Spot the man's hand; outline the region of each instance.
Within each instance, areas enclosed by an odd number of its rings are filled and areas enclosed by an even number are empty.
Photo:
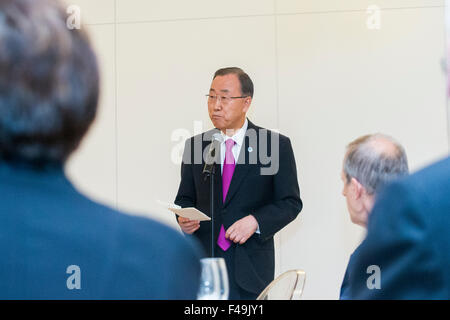
[[[258,228],[258,223],[256,219],[255,219],[253,215],[249,215],[235,222],[226,232],[226,238],[227,238],[235,243],[244,244],[255,232]]]
[[[200,228],[200,221],[196,220],[190,220],[189,218],[185,218],[180,216],[178,218],[178,222],[183,232],[187,234],[192,234]]]

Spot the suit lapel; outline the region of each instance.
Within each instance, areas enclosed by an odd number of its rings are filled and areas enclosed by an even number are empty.
[[[222,207],[223,201],[223,196],[222,179],[221,168],[221,164],[215,164],[216,168],[215,169],[215,177],[214,175],[215,181],[215,185],[214,187],[216,191],[215,192],[218,198],[215,202],[216,202],[216,205],[219,204],[219,207]]]
[[[246,135],[244,138],[243,144],[240,151],[239,158],[236,165],[228,192],[224,203],[224,207],[228,205],[228,204],[237,192],[240,186],[244,180],[250,169],[251,165],[249,162],[250,157],[249,156],[249,150],[253,152],[257,152],[256,146],[249,149],[250,141],[249,137]],[[247,130],[250,129],[256,130],[256,127],[248,120],[248,126]]]

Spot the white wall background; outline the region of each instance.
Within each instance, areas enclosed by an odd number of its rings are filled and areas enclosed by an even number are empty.
[[[82,21],[90,33],[100,61],[102,77],[102,95],[98,118],[79,150],[69,161],[67,171],[77,187],[94,199],[128,211],[158,219],[177,228],[172,215],[155,201],[174,201],[180,177],[180,165],[172,161],[173,155],[182,152],[183,138],[210,128],[205,99],[214,70],[227,66],[239,66],[248,72],[255,84],[255,96],[249,116],[257,125],[277,129],[291,138],[297,161],[299,179],[304,208],[298,219],[277,235],[276,274],[298,267],[307,271],[304,299],[336,299],[349,255],[363,238],[363,230],[351,224],[341,192],[340,172],[345,145],[357,137],[367,133],[382,132],[396,137],[406,147],[411,168],[415,170],[448,153],[448,130],[444,75],[441,68],[445,47],[443,0],[206,0],[73,0],[69,3],[80,6]],[[367,7],[375,5],[381,9],[380,29],[369,29]]]

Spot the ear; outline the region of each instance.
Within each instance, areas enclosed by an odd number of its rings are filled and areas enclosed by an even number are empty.
[[[252,98],[250,97],[246,97],[244,100],[244,105],[243,112],[246,113],[247,113],[250,107],[252,100]]]
[[[350,188],[352,191],[352,195],[354,195],[355,199],[359,199],[362,197],[364,190],[363,186],[360,184],[358,180],[352,177],[350,183]]]

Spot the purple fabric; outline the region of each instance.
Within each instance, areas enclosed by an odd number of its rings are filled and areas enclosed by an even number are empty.
[[[229,138],[226,142],[226,149],[225,158],[223,166],[222,178],[223,196],[223,202],[225,202],[226,196],[228,192],[229,188],[235,168],[235,160],[232,151],[235,141]],[[223,225],[222,224],[217,243],[224,251],[228,250],[231,245],[231,241],[225,238],[226,233]]]
[[[222,224],[217,242],[217,243],[219,246],[223,251],[227,251],[231,245],[231,241],[226,238],[225,235],[226,233],[223,225]]]

